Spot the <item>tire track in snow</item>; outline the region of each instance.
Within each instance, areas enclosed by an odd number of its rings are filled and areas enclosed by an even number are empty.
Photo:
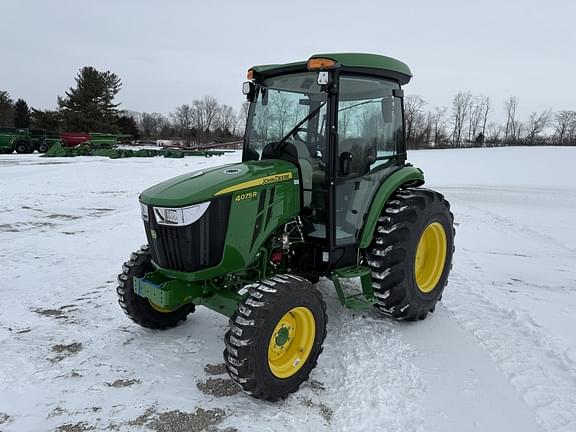
[[[444,304],[466,330],[471,332],[480,342],[520,394],[527,405],[533,409],[541,426],[548,432],[574,432],[576,428],[576,365],[566,357],[564,353],[553,345],[544,334],[533,325],[529,315],[496,304],[478,291],[475,287],[487,286],[491,283],[479,264],[467,253],[463,258],[469,267],[476,270],[478,277],[470,278],[456,272],[451,276],[451,293],[445,297]]]
[[[520,225],[516,222],[502,215],[478,206],[474,205],[467,201],[455,200],[459,206],[464,206],[476,214],[481,214],[482,222],[491,221],[492,228],[498,229],[504,233],[515,232],[519,233],[533,240],[537,239],[544,244],[550,245],[552,244],[565,253],[569,251],[570,255],[576,256],[576,250],[562,243],[554,237],[543,233],[528,226]],[[548,255],[552,255],[552,251],[548,251]]]
[[[334,416],[329,430],[342,431],[370,431],[385,430],[391,432],[417,432],[425,430],[424,423],[419,411],[419,401],[425,391],[420,369],[411,361],[417,354],[410,345],[403,342],[396,328],[399,324],[391,321],[375,311],[354,312],[344,309],[339,303],[331,287],[327,285],[321,290],[328,307],[328,333],[319,362],[319,366],[313,374],[319,381],[332,383],[322,396],[322,400],[334,410]]]

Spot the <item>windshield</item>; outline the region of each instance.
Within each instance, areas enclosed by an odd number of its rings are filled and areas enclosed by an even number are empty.
[[[321,92],[320,86],[316,83],[317,73],[307,72],[269,78],[261,84],[250,111],[247,127],[245,159],[256,160],[260,159],[265,148],[280,143],[290,143],[299,147],[299,154],[303,151],[313,157],[323,157],[325,143],[326,95]]]

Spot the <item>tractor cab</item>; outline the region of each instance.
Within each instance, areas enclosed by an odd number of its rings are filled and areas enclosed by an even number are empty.
[[[402,85],[409,81],[411,74],[407,66],[396,60],[384,56],[365,54],[322,54],[313,57],[307,62],[278,65],[255,66],[248,71],[249,82],[244,83],[244,92],[251,103],[246,130],[243,160],[281,159],[294,163],[298,168],[301,185],[301,214],[307,243],[317,244],[320,250],[332,252],[319,257],[330,267],[357,264],[358,246],[365,216],[376,192],[385,178],[403,166],[406,159],[403,130]]]

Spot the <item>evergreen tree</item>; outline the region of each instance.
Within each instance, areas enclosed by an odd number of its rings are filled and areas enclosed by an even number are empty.
[[[120,133],[130,135],[135,139],[139,139],[139,132],[137,124],[133,117],[127,115],[123,115],[118,118],[117,123]]]
[[[43,129],[52,130],[56,131],[62,129],[62,118],[59,112],[55,110],[39,110],[32,108],[31,118],[32,120],[32,125],[36,128]]]
[[[7,91],[0,90],[0,127],[12,127],[14,118],[14,105],[12,99]]]
[[[14,105],[14,127],[19,128],[29,128],[31,121],[31,113],[27,103],[22,99],[18,99]]]
[[[117,132],[118,103],[114,103],[114,99],[120,90],[122,85],[120,78],[110,71],[102,72],[88,66],[81,69],[75,79],[77,85],[68,90],[65,97],[58,97],[58,104],[63,118],[65,129],[72,131],[84,131]]]

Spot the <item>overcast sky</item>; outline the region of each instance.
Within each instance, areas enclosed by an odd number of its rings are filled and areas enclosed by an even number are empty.
[[[87,65],[117,73],[124,83],[119,99],[125,109],[169,114],[178,105],[209,94],[236,108],[242,103],[241,84],[249,67],[256,64],[303,60],[318,52],[372,52],[396,57],[411,66],[414,77],[405,92],[422,95],[430,106],[450,106],[453,95],[460,90],[469,90],[474,94],[491,96],[495,106],[491,120],[501,120],[503,99],[513,94],[520,97],[519,115],[524,119],[530,112],[545,109],[576,109],[576,2],[568,0],[526,1],[489,0],[475,1],[455,0],[369,1],[365,0],[331,1],[298,0],[282,1],[162,1],[0,0],[0,88],[38,108],[55,108],[57,97],[73,84],[73,78],[80,67]]]

